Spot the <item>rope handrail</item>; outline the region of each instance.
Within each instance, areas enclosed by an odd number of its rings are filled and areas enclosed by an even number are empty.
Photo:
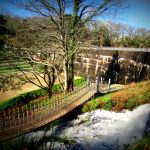
[[[18,108],[20,108],[22,112],[26,111],[26,106],[28,108],[30,108],[31,105],[33,109],[38,103],[42,103],[43,101],[43,103],[47,100],[48,101],[45,105],[44,103],[43,106],[54,103],[55,102],[62,99],[67,97],[71,95],[72,94],[73,94],[77,91],[81,90],[81,89],[86,87],[88,85],[82,85],[84,86],[80,88],[80,87],[76,90],[71,92],[71,93],[63,95],[65,96],[60,97],[58,96],[57,98],[57,96],[53,98],[53,96],[51,99],[47,98],[42,100],[30,102],[29,103],[22,106],[19,106],[15,108],[9,108],[8,110],[4,110],[2,111],[0,111],[1,116],[3,112],[4,114],[4,112],[5,111],[5,115],[6,113],[7,115],[8,111],[15,111],[13,112],[17,111],[15,114],[19,114],[18,113]],[[24,107],[25,109],[23,109]]]
[[[3,113],[0,117],[0,134],[3,136],[0,136],[0,140],[9,138],[23,133],[31,130],[54,120],[60,117],[84,102],[88,99],[94,94],[95,94],[95,83],[92,83],[88,84],[84,84],[83,87],[76,89],[68,94],[63,95],[63,97],[57,97],[57,99],[53,99],[53,101],[50,101],[46,100],[34,103],[28,104],[16,109],[12,109],[7,111],[8,112],[3,111]],[[74,105],[71,105],[75,103],[78,103]]]
[[[44,100],[44,102],[39,102],[28,104],[25,105],[20,107],[19,109],[19,106],[17,110],[17,108],[15,109],[10,109],[6,111],[3,111],[3,113],[0,117],[5,118],[3,117],[7,118],[11,118],[10,117],[15,115],[15,116],[17,115],[22,116],[22,114],[28,114],[25,112],[29,111],[28,112],[39,109],[43,108],[47,106],[53,105],[53,104],[61,102],[62,100],[67,98],[68,97],[69,97],[74,94],[89,86],[90,85],[85,85],[85,86],[74,91],[70,93],[65,95],[65,96],[55,99],[55,101],[48,101],[47,104]],[[30,109],[27,108],[31,107],[30,108]]]

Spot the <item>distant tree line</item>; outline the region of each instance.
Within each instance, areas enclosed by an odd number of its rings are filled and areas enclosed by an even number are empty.
[[[85,39],[86,44],[89,44],[97,46],[101,46],[124,47],[128,47],[145,48],[150,47],[150,30],[149,30],[142,28],[135,28],[131,26],[117,23],[109,22],[95,22],[97,21],[87,24]]]
[[[56,34],[57,34],[55,28],[51,22],[45,18],[44,17],[23,19],[15,17],[6,16],[0,15],[0,41],[1,49],[5,44],[7,45],[11,45],[19,47],[24,47],[28,48],[37,46],[41,48],[44,48],[41,46],[45,45],[50,48],[54,46],[59,47],[59,43],[56,44],[57,40],[52,37],[49,36],[49,30],[48,25],[51,29],[51,33]],[[93,22],[91,23],[87,23],[83,28],[84,32],[82,32],[82,36],[79,40],[83,45],[88,44],[102,47],[103,46],[114,47],[112,46],[119,47],[127,47],[146,48],[150,47],[150,30],[149,30],[142,28],[134,28],[134,27],[122,24],[119,24],[111,22]],[[64,17],[69,20],[71,16],[67,15]]]

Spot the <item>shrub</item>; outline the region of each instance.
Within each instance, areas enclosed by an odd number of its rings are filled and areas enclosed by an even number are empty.
[[[137,83],[133,83],[127,86],[126,87],[126,88],[120,91],[113,93],[111,93],[100,96],[94,97],[96,98],[90,101],[86,104],[83,107],[83,108],[85,112],[90,111],[95,109],[100,108],[104,109],[109,110],[111,109],[115,111],[119,111],[123,109],[128,109],[132,110],[133,109],[139,105],[143,104],[148,103],[150,102],[150,79],[149,81],[145,81]]]
[[[114,109],[112,110],[116,110],[118,111],[122,109],[132,109],[137,106],[142,104],[149,103],[150,101],[150,81],[143,81],[145,82],[141,82],[134,84],[136,83],[133,83],[129,85],[124,89],[121,91],[115,93],[111,95],[111,101],[112,99],[115,103],[116,101],[116,106],[112,108]]]
[[[98,108],[99,104],[94,98],[92,101],[88,103],[90,108],[92,109],[90,110],[94,110]]]
[[[1,104],[0,105],[0,110],[6,109],[13,106],[17,104],[23,104],[27,103],[32,100],[34,100],[38,98],[47,96],[47,94],[46,90],[42,89],[37,89],[39,90],[36,90],[29,92],[21,94],[13,98],[6,101],[5,103]],[[85,84],[86,80],[83,76],[82,78],[74,80],[74,84],[75,86],[79,86],[83,85],[84,82]],[[61,86],[59,84],[55,84],[52,89],[52,92],[55,93],[60,93],[61,91]]]
[[[130,145],[125,149],[128,150],[150,150],[150,141],[149,143],[150,139],[150,136],[145,136],[145,137],[138,141],[132,145]]]
[[[106,104],[101,108],[107,110],[113,109],[111,108],[116,104],[111,100],[107,101]]]
[[[90,111],[89,107],[87,106],[89,105],[84,105],[81,110],[81,112],[85,113]]]
[[[129,109],[133,109],[136,105],[136,100],[131,99],[130,98],[126,104],[125,103],[125,108]]]
[[[117,92],[111,95],[111,100],[118,102],[117,103],[121,102],[126,103],[128,100],[130,95],[128,94],[126,93],[128,92],[122,91],[118,92]]]
[[[74,86],[81,86],[87,82],[85,77],[82,77],[79,79],[74,80]]]
[[[115,111],[120,111],[125,108],[125,103],[119,102],[120,103],[116,103],[116,105],[113,105],[115,106],[111,109]]]

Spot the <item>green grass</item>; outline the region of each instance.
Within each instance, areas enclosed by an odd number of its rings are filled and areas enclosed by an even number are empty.
[[[0,66],[0,72],[10,72],[15,70],[17,69],[13,69],[15,68],[10,64],[18,65],[17,66],[23,69],[31,68],[30,64],[24,62],[20,62],[16,63],[15,62],[9,63],[4,62],[6,63],[1,63]]]
[[[96,99],[96,100],[100,100],[99,99],[103,102],[108,102],[111,98],[111,94],[113,93],[109,93],[101,96],[97,96]]]
[[[96,97],[92,99],[84,105],[83,106],[81,111],[84,113],[86,112],[93,111],[93,110],[101,108],[106,110],[110,110],[112,107],[113,105],[114,107],[113,100],[112,102],[111,97],[112,93],[110,93],[100,96],[96,96]]]
[[[39,90],[36,90],[29,92],[21,94],[15,97],[5,101],[6,102],[0,103],[0,110],[8,109],[9,108],[14,106],[15,105],[19,104],[19,105],[28,103],[29,102],[33,100],[35,100],[41,97],[47,96],[47,92],[46,91],[42,89],[37,89]],[[82,77],[79,79],[74,80],[74,86],[79,87],[83,85],[84,83],[85,85],[86,79],[83,77]],[[57,94],[61,92],[61,86],[59,84],[56,84],[53,86],[53,90],[52,88],[53,93]]]
[[[142,139],[131,145],[125,145],[125,150],[150,150],[150,135],[143,137]]]
[[[131,110],[138,106],[142,104],[149,103],[150,103],[150,80],[148,81],[140,82],[136,84],[134,83],[129,85],[124,89],[120,91],[112,93],[104,94],[106,95],[96,96],[95,98],[83,105],[82,110],[82,112],[85,112],[94,110],[99,108],[101,109],[110,110],[119,111],[123,109],[127,109]],[[97,107],[92,107],[95,106]]]

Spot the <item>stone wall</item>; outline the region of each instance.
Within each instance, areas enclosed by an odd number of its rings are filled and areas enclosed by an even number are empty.
[[[77,56],[75,63],[75,74],[83,76],[89,76],[94,79],[97,75],[99,77],[103,77],[107,80],[108,79],[107,76],[110,69],[114,66],[112,63],[112,59],[114,58],[110,55],[106,56],[107,55],[102,55],[95,52],[91,53],[82,53],[81,54]],[[142,80],[146,80],[150,79],[150,66],[149,64],[145,64],[141,62],[138,60],[129,59],[124,57],[120,57],[120,54],[119,57],[117,64],[119,65],[119,69],[118,73],[115,74],[115,78],[114,82],[117,83],[126,84],[132,82],[137,82]],[[113,73],[114,71],[110,72]],[[145,58],[145,55],[144,56]],[[133,56],[132,57],[133,59]]]

